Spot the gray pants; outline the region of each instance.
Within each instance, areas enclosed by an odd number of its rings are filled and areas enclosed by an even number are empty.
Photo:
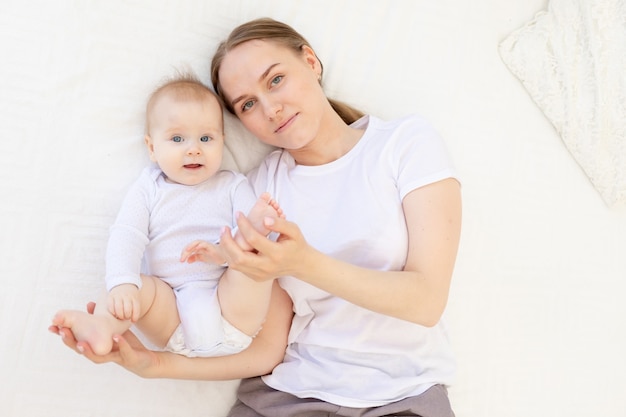
[[[299,398],[287,393],[275,390],[269,387],[259,377],[243,380],[237,392],[238,400],[229,413],[229,417],[324,417],[328,416],[359,417],[404,416],[439,417],[454,417],[445,387],[441,385],[435,385],[419,396],[406,398],[397,402],[378,407],[366,408],[360,408],[342,407],[312,398]]]

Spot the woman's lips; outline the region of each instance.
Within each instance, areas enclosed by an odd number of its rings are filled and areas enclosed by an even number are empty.
[[[289,118],[285,123],[284,123],[279,126],[275,131],[275,133],[279,133],[284,130],[293,123],[293,122],[298,115],[298,113]]]

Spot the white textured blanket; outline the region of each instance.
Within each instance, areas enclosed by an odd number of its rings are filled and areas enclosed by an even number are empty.
[[[539,13],[533,21],[513,33],[500,44],[500,52],[504,61],[515,75],[519,78],[534,100],[553,124],[561,136],[566,146],[609,206],[626,204],[626,2],[622,0],[551,0],[547,11]]]
[[[126,190],[148,161],[143,142],[143,110],[148,93],[176,68],[190,68],[208,82],[209,60],[217,44],[236,24],[265,15],[290,23],[308,38],[325,65],[325,92],[387,120],[418,112],[431,121],[444,138],[461,175],[464,206],[462,239],[445,318],[459,366],[458,378],[448,391],[457,417],[519,417],[533,415],[556,417],[622,416],[626,407],[626,368],[625,295],[626,212],[607,207],[548,121],[502,61],[497,45],[548,5],[548,0],[176,0],[0,0],[0,409],[0,417],[224,417],[234,401],[238,381],[192,381],[140,378],[112,364],[98,366],[73,353],[45,329],[58,308],[81,308],[103,290],[104,254],[109,229]],[[537,69],[541,89],[555,98],[550,110],[566,132],[591,131],[591,115],[607,119],[593,128],[603,135],[587,137],[600,142],[621,135],[613,117],[624,105],[609,94],[621,85],[607,84],[599,97],[584,84],[574,83],[569,68],[601,84],[610,80],[590,72],[585,59],[576,67],[559,54],[548,67],[539,49],[578,44],[568,38],[547,42],[560,18],[553,7],[567,3],[574,14],[567,22],[583,17],[590,4],[618,5],[614,0],[584,1],[554,1],[550,13],[537,16],[535,50],[521,44],[533,27],[518,33],[519,46],[509,45],[521,67]],[[226,122],[227,147],[225,166],[247,171],[268,151],[229,116]],[[561,106],[563,90],[591,109],[576,119],[572,109]],[[597,16],[612,37],[624,36],[613,25],[615,13]],[[596,145],[580,145],[584,155]],[[591,58],[593,44],[582,51]],[[617,57],[600,55],[604,63]],[[326,204],[342,204],[319,196]],[[554,89],[556,74],[563,84]],[[614,150],[615,162],[624,156]]]

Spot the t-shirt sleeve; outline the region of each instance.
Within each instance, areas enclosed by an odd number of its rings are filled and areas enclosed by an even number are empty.
[[[258,196],[267,191],[274,197],[276,197],[276,184],[274,180],[276,175],[277,169],[284,152],[281,148],[272,152],[262,161],[258,167],[249,171],[247,175],[248,180],[254,190],[256,195]]]
[[[396,177],[401,200],[410,192],[426,185],[448,178],[454,178],[458,181],[458,175],[448,150],[444,141],[430,123],[418,116],[412,116],[403,120],[391,137],[391,143],[393,147],[392,155],[397,168]]]

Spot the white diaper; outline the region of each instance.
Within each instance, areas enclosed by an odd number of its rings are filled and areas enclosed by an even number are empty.
[[[194,282],[175,289],[178,309],[181,323],[173,333],[165,348],[169,351],[191,357],[198,356],[222,356],[237,353],[245,349],[250,345],[252,338],[239,330],[222,317],[215,284],[210,282]]]
[[[221,342],[208,349],[201,349],[197,348],[193,350],[186,346],[184,333],[182,324],[179,324],[166,345],[165,350],[190,357],[210,357],[223,356],[238,353],[246,349],[252,341],[252,338],[239,330],[222,317],[221,320],[223,324],[223,338]]]

